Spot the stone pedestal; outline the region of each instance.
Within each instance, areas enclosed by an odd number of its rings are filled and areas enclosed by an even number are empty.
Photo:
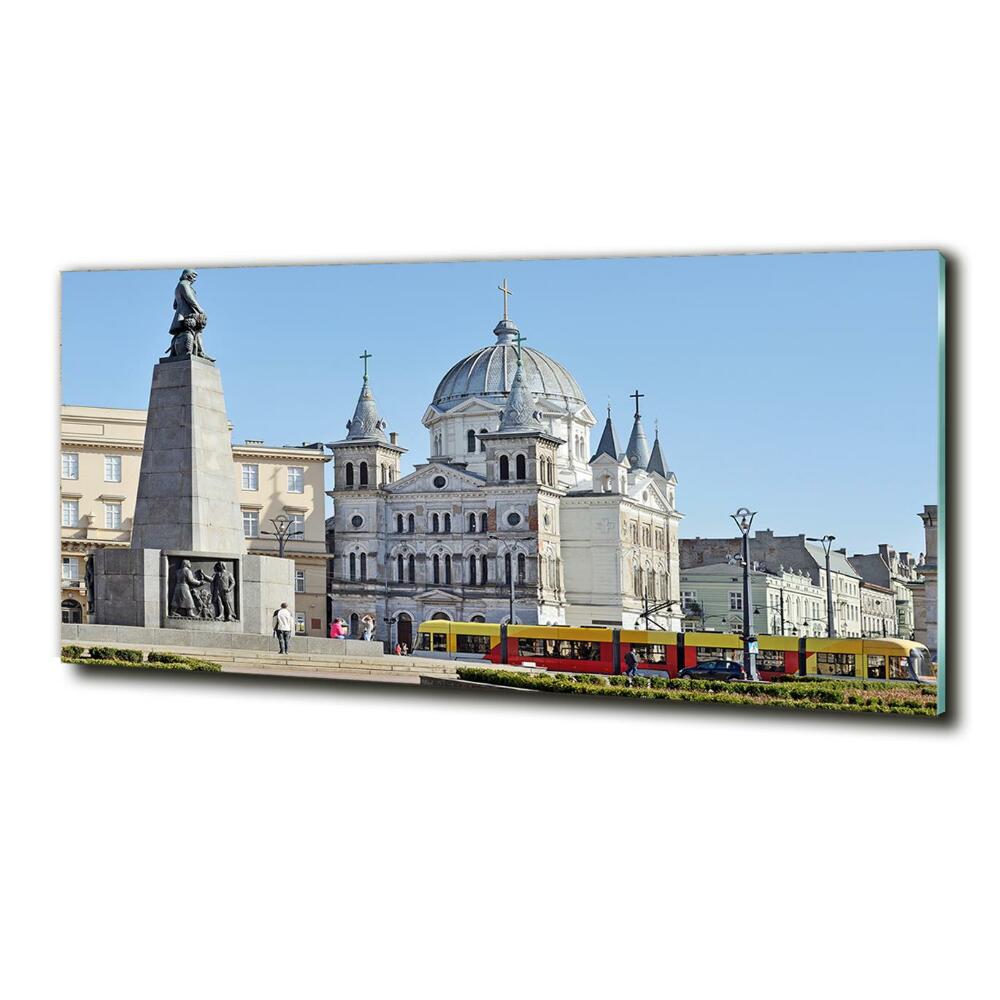
[[[231,440],[220,374],[214,363],[198,357],[162,359],[153,371],[131,545],[135,549],[237,554],[246,552],[233,464]]]
[[[213,363],[197,357],[163,359],[154,367],[130,549],[98,549],[94,554],[94,621],[101,625],[172,629],[209,634],[238,633],[270,636],[273,613],[283,602],[294,608],[294,560],[247,554],[220,374]]]

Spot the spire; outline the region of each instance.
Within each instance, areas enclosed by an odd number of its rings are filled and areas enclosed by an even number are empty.
[[[619,444],[613,425],[611,415],[611,409],[609,403],[607,413],[607,417],[603,432],[596,451],[589,462],[593,462],[602,454],[607,455],[618,462],[621,451]]]
[[[656,423],[654,433],[654,444],[646,468],[647,472],[657,474],[666,479],[670,475],[663,457],[658,432],[658,423]]]
[[[502,416],[499,429],[500,433],[521,431],[528,433],[543,431],[542,426],[538,419],[536,401],[524,381],[520,352],[520,334],[518,334],[518,359],[514,378]]]
[[[386,423],[379,415],[376,402],[369,386],[368,371],[368,360],[373,356],[366,351],[359,357],[364,363],[363,384],[352,420],[347,423],[348,436],[346,440],[362,440],[375,439],[383,442],[387,441],[384,431]]]
[[[639,407],[639,400],[645,396],[637,391],[630,397],[635,399],[635,409],[634,422],[631,434],[626,450],[626,457],[631,467],[645,469],[650,461],[650,452],[647,438],[641,423],[641,417]]]
[[[498,344],[512,343],[514,335],[519,333],[517,326],[509,317],[508,308],[508,297],[513,294],[508,286],[506,276],[501,285],[497,286],[503,296],[503,317],[494,329],[494,333],[498,338]]]

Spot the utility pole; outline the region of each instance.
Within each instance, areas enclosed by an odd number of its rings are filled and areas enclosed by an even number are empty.
[[[785,637],[785,612],[784,591],[782,587],[780,590],[781,610],[780,618],[781,624],[781,635]]]

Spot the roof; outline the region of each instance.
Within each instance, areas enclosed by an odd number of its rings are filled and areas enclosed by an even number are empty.
[[[846,555],[836,550],[830,550],[830,568],[832,572],[860,579],[861,575],[851,564]],[[803,543],[807,551],[819,567],[825,570],[826,566],[826,556],[824,548],[821,544],[807,542]]]
[[[640,415],[636,413],[631,434],[626,450],[626,457],[633,469],[646,469],[650,461],[650,448],[641,421]]]
[[[591,464],[601,455],[606,455],[618,462],[622,453],[612,421],[609,406],[606,422],[596,450],[590,460]]]

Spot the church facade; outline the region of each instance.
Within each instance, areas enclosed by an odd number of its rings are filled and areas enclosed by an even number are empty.
[[[598,423],[575,379],[564,367],[541,352],[524,346],[519,330],[507,315],[505,282],[504,317],[493,331],[495,341],[460,360],[443,376],[421,420],[429,437],[429,456],[408,475],[401,475],[402,445],[381,419],[366,368],[361,392],[345,439],[327,444],[334,457],[330,614],[344,619],[356,634],[371,617],[378,636],[411,643],[416,624],[427,619],[497,622],[513,621],[523,624],[613,625],[680,628],[678,513],[675,506],[676,479],[663,458],[658,434],[651,448],[641,422],[638,391],[631,438],[621,450],[609,410],[598,445],[591,452],[591,433]]]

